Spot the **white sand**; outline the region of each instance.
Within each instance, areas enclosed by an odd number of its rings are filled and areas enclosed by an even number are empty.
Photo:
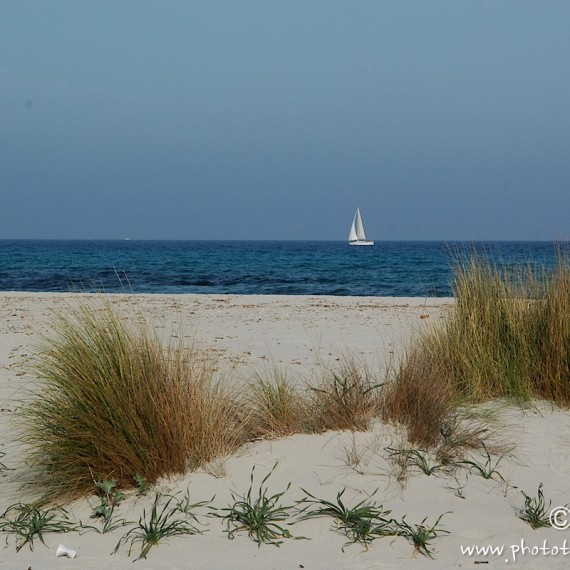
[[[228,505],[232,492],[241,495],[247,491],[253,465],[258,483],[279,462],[268,482],[271,494],[292,486],[282,499],[288,505],[303,497],[302,487],[316,496],[332,500],[346,486],[345,500],[349,505],[371,495],[395,516],[417,525],[427,516],[427,525],[446,512],[440,525],[450,532],[432,541],[434,560],[421,555],[413,556],[413,547],[402,538],[378,538],[367,551],[357,544],[341,549],[347,539],[334,531],[332,520],[322,519],[301,522],[289,527],[293,535],[307,537],[311,540],[287,540],[279,547],[254,544],[244,532],[229,540],[220,519],[201,517],[205,534],[167,539],[133,566],[126,547],[110,555],[125,529],[102,535],[92,532],[45,536],[47,547],[36,540],[33,552],[26,546],[16,554],[13,538],[0,537],[0,568],[44,570],[65,568],[100,569],[243,568],[267,569],[460,568],[474,567],[475,562],[489,562],[481,567],[567,568],[570,562],[570,531],[550,528],[535,530],[516,517],[514,508],[523,504],[522,490],[535,497],[539,483],[543,481],[546,498],[555,506],[570,503],[570,413],[539,405],[525,412],[512,408],[502,411],[503,439],[514,444],[513,454],[502,458],[497,468],[506,482],[460,471],[457,479],[446,475],[427,476],[412,470],[404,488],[396,480],[385,447],[402,445],[401,435],[389,426],[377,425],[373,433],[331,433],[315,436],[299,435],[280,440],[256,442],[211,468],[219,477],[204,472],[190,473],[184,478],[162,482],[159,490],[172,493],[189,491],[193,503],[215,497],[213,505],[222,508]],[[172,296],[107,296],[129,318],[144,314],[165,334],[186,334],[218,358],[221,370],[239,374],[273,364],[286,368],[292,376],[310,377],[347,354],[357,356],[382,373],[390,359],[402,354],[413,332],[437,322],[449,307],[451,300],[369,298],[194,295]],[[0,300],[0,451],[7,453],[1,461],[10,466],[17,464],[24,450],[13,442],[13,423],[18,400],[35,381],[25,366],[41,335],[49,331],[54,314],[64,312],[78,300],[77,295],[1,293]],[[119,508],[119,516],[135,521],[152,500],[130,496]],[[16,500],[28,501],[7,478],[0,478],[0,512]],[[71,515],[87,524],[95,499],[70,506]],[[503,554],[462,555],[461,546],[504,547]],[[55,558],[59,542],[78,550],[77,559]],[[361,465],[350,466],[348,457],[353,446],[359,451]],[[524,545],[531,549],[514,557],[512,552]],[[463,485],[463,499],[453,489]],[[567,540],[568,554],[560,551]],[[547,546],[549,554],[535,550]]]

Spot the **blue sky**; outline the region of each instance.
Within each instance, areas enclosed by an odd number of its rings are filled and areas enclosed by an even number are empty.
[[[376,240],[569,239],[570,227],[570,2],[546,0],[418,0],[157,1],[141,0],[0,0],[0,238],[283,239],[345,239],[357,204],[361,207],[368,236]]]

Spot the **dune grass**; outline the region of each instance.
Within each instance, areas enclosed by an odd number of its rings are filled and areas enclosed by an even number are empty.
[[[457,264],[453,286],[456,304],[443,322],[414,340],[410,349],[385,396],[384,417],[406,425],[410,441],[432,446],[439,441],[447,419],[460,405],[503,399],[524,403],[536,398],[550,400],[562,406],[570,406],[570,268],[567,258],[560,254],[557,266],[549,273],[543,268],[527,266],[516,271],[501,269],[485,259],[475,255]]]
[[[247,386],[247,405],[249,410],[250,430],[253,437],[279,437],[299,433],[318,433],[330,430],[347,430],[366,431],[379,411],[379,397],[383,383],[377,381],[366,365],[358,363],[353,357],[347,356],[342,359],[337,367],[325,367],[317,382],[300,381],[293,383],[284,372],[275,367],[262,373],[257,373]]]
[[[378,380],[365,365],[358,363],[355,358],[348,356],[341,359],[339,367],[326,369],[318,384],[309,386],[309,395],[311,416],[315,426],[315,431],[338,430],[349,430],[364,431],[369,428],[374,418],[378,417],[380,400],[379,396],[384,382]]]
[[[469,405],[499,399],[527,402],[534,398],[547,399],[563,406],[570,406],[570,267],[563,255],[552,272],[530,267],[511,273],[475,256],[457,265],[453,287],[456,302],[445,319],[416,339],[389,383],[349,356],[342,359],[336,369],[326,369],[318,381],[298,385],[277,369],[255,374],[246,384],[223,382],[213,374],[215,365],[181,343],[165,345],[142,319],[125,319],[113,311],[107,302],[81,304],[56,321],[53,335],[45,340],[35,365],[39,388],[23,409],[23,436],[32,451],[30,478],[44,487],[47,496],[69,498],[89,494],[95,482],[115,479],[118,488],[132,488],[134,477],[143,477],[150,485],[165,475],[182,474],[235,451],[242,444],[253,439],[332,430],[367,430],[377,417],[405,426],[410,444],[435,451],[441,464],[459,459],[461,447],[476,448],[484,443],[488,434],[484,419],[469,417]]]
[[[548,399],[566,406],[570,404],[570,268],[567,257],[560,254],[557,265],[549,273],[543,268],[527,266],[516,271],[501,270],[488,261],[474,256],[469,262],[458,266],[455,274],[454,293],[457,303],[456,309],[443,330],[432,337],[434,355],[446,370],[446,379],[456,393],[475,402],[504,397],[525,402],[533,398]]]
[[[215,364],[178,342],[164,345],[144,320],[133,314],[119,315],[100,297],[97,302],[83,302],[57,319],[51,335],[45,339],[33,364],[38,386],[21,410],[23,439],[30,450],[29,477],[36,489],[43,488],[45,500],[69,499],[90,494],[97,481],[115,480],[117,489],[131,488],[138,477],[153,485],[162,476],[185,473],[231,453],[244,443],[262,437],[280,437],[296,433],[310,433],[339,429],[366,430],[378,411],[379,385],[365,367],[347,357],[336,370],[327,369],[318,383],[297,387],[278,369],[255,374],[252,381],[244,383],[223,381],[214,374]]]
[[[293,384],[287,373],[274,366],[255,374],[247,384],[246,397],[246,404],[248,408],[249,430],[252,438],[281,437],[296,433],[313,432],[314,428],[311,418],[310,405],[305,393]]]
[[[45,340],[34,367],[40,384],[23,409],[23,438],[31,450],[32,479],[35,485],[42,484],[47,497],[74,497],[89,494],[95,482],[114,478],[119,488],[132,487],[134,476],[142,476],[151,484],[161,476],[182,473],[221,454],[231,452],[242,443],[241,436],[239,406],[227,386],[214,380],[211,365],[181,345],[164,346],[144,323],[129,326],[104,301],[96,305],[84,303],[56,322],[54,334]]]

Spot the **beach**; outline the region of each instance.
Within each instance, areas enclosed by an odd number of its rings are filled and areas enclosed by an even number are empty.
[[[492,458],[475,454],[481,464],[491,460],[497,474],[486,479],[470,468],[451,474],[442,471],[427,475],[411,467],[404,482],[400,480],[386,449],[406,446],[398,427],[378,422],[367,432],[332,432],[253,441],[234,454],[200,470],[160,482],[146,497],[130,492],[119,508],[120,516],[133,522],[151,508],[155,490],[180,497],[188,493],[192,503],[210,501],[219,510],[248,491],[254,466],[254,494],[265,475],[270,494],[283,492],[282,504],[293,505],[308,493],[332,501],[341,490],[348,505],[372,498],[394,516],[416,526],[435,524],[443,531],[429,544],[433,559],[418,551],[403,537],[379,537],[366,548],[359,544],[346,544],[348,539],[336,530],[332,518],[313,518],[287,526],[293,538],[285,538],[280,546],[254,543],[245,532],[237,532],[230,541],[223,519],[210,516],[207,507],[197,509],[197,526],[204,534],[166,538],[133,567],[142,569],[223,568],[288,569],[465,568],[480,564],[490,567],[566,568],[570,559],[570,532],[550,526],[534,530],[516,515],[526,495],[535,496],[540,483],[552,508],[570,503],[567,480],[570,475],[570,413],[538,401],[523,409],[503,404],[496,413],[495,424],[503,450]],[[442,321],[454,302],[449,298],[414,298],[242,295],[119,295],[104,295],[114,309],[127,320],[146,320],[163,340],[183,336],[186,343],[212,356],[219,374],[242,380],[250,374],[276,367],[287,371],[288,377],[300,384],[350,356],[384,378],[405,354],[414,336]],[[30,362],[44,336],[49,335],[56,315],[64,315],[82,302],[97,303],[100,297],[86,294],[0,292],[0,418],[2,463],[9,468],[0,479],[0,513],[15,502],[32,500],[18,488],[18,475],[24,467],[25,448],[15,440],[18,403],[35,387]],[[13,538],[1,532],[0,567],[9,569],[130,568],[137,553],[136,547],[128,557],[128,544],[111,554],[129,526],[104,534],[88,531],[44,535],[47,546],[36,540],[32,552],[27,544],[17,553]],[[65,506],[72,518],[88,525],[95,501],[92,497]],[[78,552],[75,559],[56,558],[56,549],[61,542]],[[495,548],[493,552],[475,549]]]

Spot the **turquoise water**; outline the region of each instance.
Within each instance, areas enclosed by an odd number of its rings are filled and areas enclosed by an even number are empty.
[[[346,242],[317,241],[99,241],[0,240],[0,291],[64,291],[78,290],[111,292],[132,291],[136,293],[202,293],[391,296],[451,296],[452,266],[457,257],[475,251],[483,252],[499,264],[513,266],[531,263],[548,266],[555,264],[560,247],[567,250],[567,244],[547,242],[377,242],[374,247],[349,247]]]

